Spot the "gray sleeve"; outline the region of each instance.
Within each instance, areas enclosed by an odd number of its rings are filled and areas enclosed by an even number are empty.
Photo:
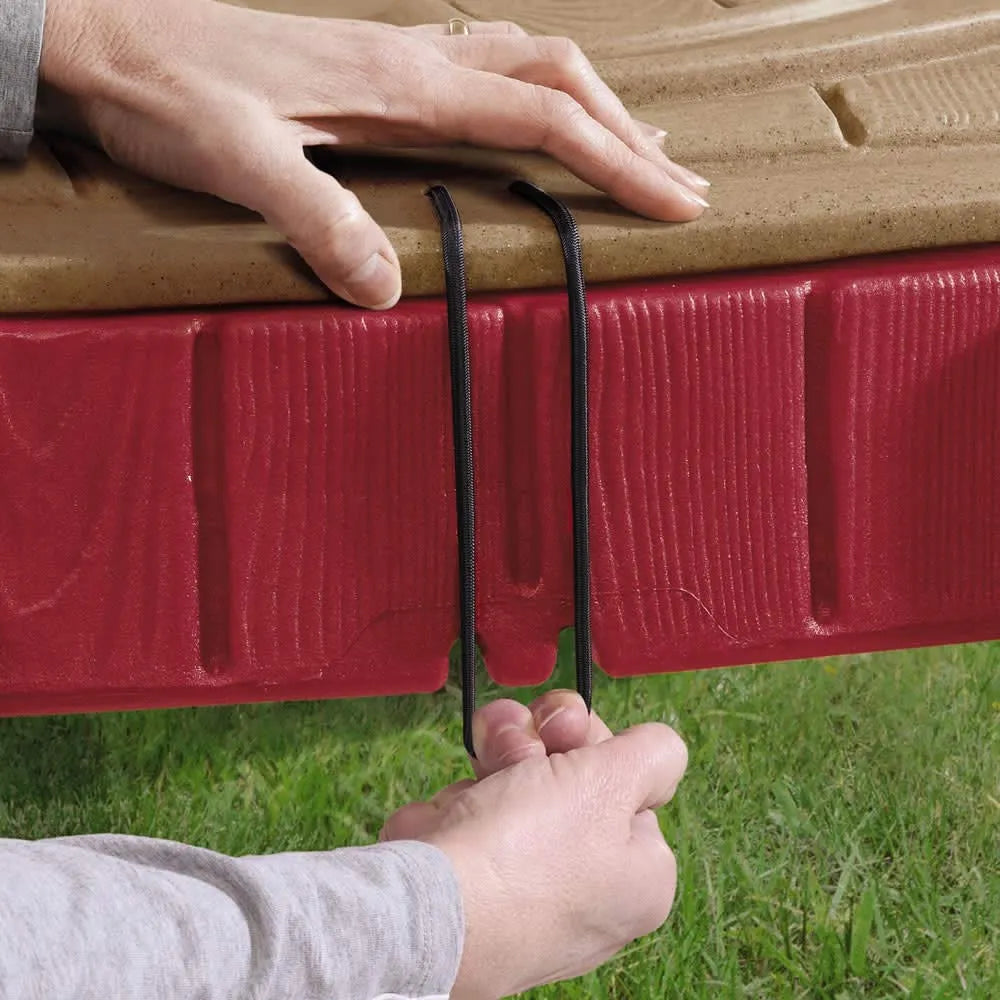
[[[461,897],[451,864],[441,851],[419,842],[404,842],[332,851],[235,858],[168,841],[113,835],[101,835],[36,841],[0,840],[0,996],[7,1000],[255,1000],[301,1000],[446,999],[457,973],[464,933]]]
[[[39,63],[44,23],[45,0],[0,0],[0,159],[22,157],[26,153],[33,131]]]

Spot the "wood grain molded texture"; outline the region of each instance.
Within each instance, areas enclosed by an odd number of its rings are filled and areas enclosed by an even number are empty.
[[[0,550],[0,713],[42,712],[429,691],[442,685],[457,628],[455,523],[445,306],[422,300],[380,315],[326,305],[82,317],[0,318],[0,467],[4,468]],[[611,285],[591,292],[592,530],[595,652],[601,667],[614,676],[1000,636],[1000,248],[990,246],[750,273]],[[569,349],[565,293],[526,292],[475,295],[470,305],[476,452],[480,632],[488,670],[507,684],[538,684],[552,671],[558,630],[572,622],[569,475]]]
[[[518,19],[530,31],[574,36],[635,113],[670,130],[670,153],[712,178],[712,209],[694,224],[674,225],[636,219],[543,157],[468,151],[407,152],[379,157],[326,155],[322,164],[353,189],[387,230],[401,256],[406,297],[442,292],[437,224],[423,190],[432,182],[446,180],[465,219],[469,282],[475,291],[503,291],[559,285],[562,276],[552,228],[534,209],[505,193],[512,177],[528,177],[567,200],[580,219],[590,282],[620,281],[824,260],[903,250],[1000,240],[1000,9],[995,0],[658,0],[611,5],[599,0],[340,0],[265,0],[257,5],[314,14],[371,18],[403,25],[445,21],[451,16]],[[258,216],[205,197],[171,190],[113,167],[104,157],[70,140],[37,140],[27,166],[0,165],[0,312],[17,313],[321,301],[329,295]]]

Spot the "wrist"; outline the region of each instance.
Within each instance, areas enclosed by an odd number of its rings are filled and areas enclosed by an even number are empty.
[[[98,134],[97,121],[103,109],[113,108],[146,110],[162,101],[163,83],[178,71],[165,75],[165,67],[180,65],[175,38],[178,26],[196,35],[195,11],[213,4],[208,0],[176,0],[159,6],[152,0],[47,0],[39,73],[37,120],[40,127],[95,140]]]
[[[143,78],[150,79],[160,74],[154,69],[170,42],[162,29],[182,14],[175,2],[160,11],[152,0],[46,0],[45,22],[39,72],[40,82],[46,87],[81,100],[105,98],[113,99],[123,83],[132,88]]]
[[[508,948],[505,926],[509,907],[504,906],[489,884],[490,873],[482,871],[484,858],[475,851],[470,852],[451,838],[441,837],[432,841],[449,859],[460,891],[463,912],[464,934],[462,953],[454,985],[450,994],[451,1000],[499,1000],[517,991],[508,987],[501,960]]]
[[[107,5],[98,0],[46,0],[43,37],[39,68],[39,83],[48,89],[54,88],[70,94],[87,75],[87,67],[99,61],[99,55],[94,44],[105,33],[104,26],[108,16]]]
[[[36,122],[39,128],[49,131],[85,136],[87,132],[83,102],[88,93],[97,89],[92,81],[99,79],[98,69],[102,62],[101,37],[114,33],[109,22],[107,5],[99,0],[46,0],[44,26],[38,72]]]

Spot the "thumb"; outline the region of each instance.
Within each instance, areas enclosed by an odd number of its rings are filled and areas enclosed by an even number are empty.
[[[621,801],[636,814],[659,807],[670,801],[686,770],[688,758],[687,748],[678,734],[666,725],[655,723],[645,723],[626,730],[598,744],[583,747],[570,753],[586,770],[599,787],[617,791]]]
[[[440,822],[441,810],[429,802],[414,802],[401,807],[387,819],[378,836],[379,842],[420,839],[437,829]]]
[[[282,135],[276,138],[269,152],[228,185],[234,190],[223,195],[258,212],[283,235],[330,290],[351,303],[371,308],[384,309],[395,305],[401,295],[401,278],[398,258],[386,235],[363,207],[357,197],[334,179],[311,164],[298,141]]]

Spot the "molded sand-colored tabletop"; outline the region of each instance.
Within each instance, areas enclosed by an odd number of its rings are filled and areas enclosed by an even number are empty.
[[[465,218],[469,279],[472,290],[524,289],[558,284],[562,277],[551,225],[504,190],[513,176],[532,178],[571,203],[582,226],[588,279],[601,282],[813,261],[895,250],[996,241],[1000,235],[1000,11],[995,0],[647,0],[615,5],[596,0],[468,0],[460,6],[431,0],[322,2],[318,0],[265,0],[257,6],[410,24],[445,21],[450,17],[515,20],[533,32],[571,35],[638,115],[668,129],[671,154],[713,179],[712,210],[692,225],[649,222],[630,215],[542,157],[473,151],[326,157],[325,164],[355,190],[400,250],[406,296],[442,291],[437,224],[424,192],[428,182],[445,179]],[[0,166],[0,312],[23,312],[321,300],[328,296],[272,230],[247,211],[137,178],[75,142],[38,140],[27,166]]]

